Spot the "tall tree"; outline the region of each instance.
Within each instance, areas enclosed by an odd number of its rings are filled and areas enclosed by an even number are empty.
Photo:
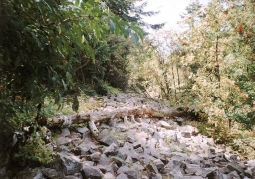
[[[184,24],[192,24],[179,38],[181,44],[186,51],[186,55],[182,57],[181,65],[190,68],[190,76],[193,83],[192,92],[197,96],[191,100],[197,109],[203,109],[209,116],[211,123],[223,119],[235,120],[244,124],[244,127],[251,128],[254,123],[254,119],[249,117],[250,112],[252,112],[252,104],[254,97],[254,81],[252,77],[253,73],[253,64],[252,60],[254,55],[254,46],[252,45],[254,41],[254,22],[250,20],[253,13],[254,15],[254,3],[251,1],[220,1],[214,0],[204,9],[200,4],[192,3],[193,11],[186,16],[184,20]]]

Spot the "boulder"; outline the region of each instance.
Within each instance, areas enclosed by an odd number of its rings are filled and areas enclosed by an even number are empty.
[[[108,129],[104,129],[103,131],[99,133],[98,137],[98,141],[104,144],[109,146],[113,143],[114,143],[118,146],[119,146],[119,142],[118,141],[112,133],[111,135],[111,133]]]
[[[59,178],[60,176],[59,177],[59,172],[54,169],[48,168],[44,168],[41,170],[43,174],[47,177],[51,179]]]
[[[14,178],[15,179],[46,179],[46,178],[41,171],[42,170],[38,168],[32,169],[28,168],[30,169],[22,171],[17,174],[16,175]]]
[[[104,150],[104,153],[106,156],[115,155],[119,152],[118,151],[119,147],[114,143],[111,144],[111,145]]]
[[[83,178],[94,179],[102,179],[104,175],[103,174],[100,170],[99,168],[91,166],[84,165],[82,169],[82,172]]]
[[[76,156],[70,154],[64,153],[60,153],[57,155],[59,155],[61,162],[62,168],[63,166],[63,171],[65,175],[72,175],[72,174],[80,172],[80,170],[82,167],[82,163],[81,163],[79,158]]]

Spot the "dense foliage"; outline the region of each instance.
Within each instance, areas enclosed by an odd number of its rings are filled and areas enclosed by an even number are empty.
[[[198,3],[193,3],[188,7],[181,23],[181,32],[161,31],[161,34],[157,33],[144,48],[148,48],[152,44],[155,50],[146,56],[149,61],[142,61],[139,66],[140,70],[135,72],[133,76],[135,83],[139,82],[150,95],[158,96],[169,99],[171,104],[177,106],[186,106],[201,114],[208,119],[211,125],[215,127],[213,131],[206,129],[208,135],[218,136],[218,142],[229,142],[230,129],[237,124],[241,124],[241,128],[252,129],[255,123],[254,115],[255,83],[254,79],[255,35],[254,12],[255,6],[254,1],[249,0],[247,1],[242,0],[228,1],[213,0],[205,7]]]
[[[224,119],[233,120],[242,123],[245,128],[251,129],[255,122],[253,115],[254,91],[254,58],[254,35],[255,31],[254,26],[254,22],[251,17],[254,13],[254,2],[250,1],[212,1],[205,9],[199,4],[192,4],[193,10],[185,17],[184,21],[190,28],[180,36],[179,41],[186,54],[180,57],[180,63],[184,66],[190,68],[190,81],[192,81],[192,87],[190,91],[195,97],[191,102],[197,109],[201,109],[207,113],[211,122]]]
[[[104,87],[108,82],[117,87],[125,88],[126,84],[122,82],[111,81],[111,75],[117,75],[121,76],[125,71],[125,57],[129,50],[129,46],[124,43],[120,45],[124,40],[122,38],[118,39],[118,35],[122,35],[126,38],[131,37],[136,44],[142,38],[144,33],[142,29],[133,22],[126,21],[112,12],[105,2],[93,0],[82,1],[78,0],[74,1],[58,0],[4,0],[0,2],[0,107],[0,121],[1,141],[7,139],[7,147],[11,146],[12,136],[15,131],[21,130],[25,125],[37,122],[34,119],[44,103],[45,97],[54,98],[57,105],[61,106],[63,97],[68,94],[74,94],[74,102],[73,109],[78,110],[77,95],[82,86],[85,91],[87,89],[96,90],[97,92],[106,93]]]

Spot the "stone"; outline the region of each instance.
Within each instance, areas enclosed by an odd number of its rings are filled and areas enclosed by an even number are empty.
[[[199,176],[184,176],[183,179],[205,179],[203,177]]]
[[[187,132],[181,132],[182,137],[187,138],[191,138],[191,133]]]
[[[229,173],[228,176],[230,178],[236,179],[240,179],[242,178],[238,175],[237,171],[233,171]]]
[[[72,175],[68,175],[70,176],[66,176],[62,179],[84,179],[81,177],[74,176]]]
[[[151,127],[146,127],[148,128],[145,128],[141,131],[143,131],[150,135],[152,135],[157,131],[155,129]]]
[[[116,163],[113,163],[111,166],[114,173],[116,173],[118,171],[119,167]]]
[[[139,147],[139,148],[133,150],[137,153],[143,153],[144,152],[142,148],[143,147]]]
[[[179,117],[178,116],[175,120],[176,123],[181,126],[185,124],[185,122],[183,118]]]
[[[120,148],[118,152],[118,156],[124,156],[128,155],[129,156],[133,159],[134,159],[138,160],[139,156],[140,155],[133,150],[133,149],[123,147],[121,148]],[[126,159],[125,157],[124,161]]]
[[[170,169],[169,172],[175,179],[183,179],[184,176],[183,175],[184,171],[183,173],[183,169],[182,172],[177,166],[175,169],[174,167],[171,171]]]
[[[194,153],[191,153],[189,157],[192,163],[197,164],[199,164],[202,160],[203,162],[203,158],[200,157]]]
[[[206,138],[207,143],[206,141],[207,145],[211,146],[215,146],[214,139],[212,138]]]
[[[117,171],[118,174],[123,173],[124,173],[129,170],[131,169],[126,165],[124,165],[120,167]]]
[[[64,137],[60,137],[56,139],[57,146],[58,145],[64,145],[69,144],[72,140],[68,138]]]
[[[229,179],[228,175],[226,174],[219,173],[217,177],[217,179]]]
[[[144,164],[144,166],[154,161],[155,159],[156,161],[156,158],[152,156],[145,153],[140,155],[139,156],[139,161]]]
[[[129,156],[128,155],[125,161],[126,163],[130,165],[131,163],[132,165],[133,161],[131,157]]]
[[[209,170],[211,169],[203,169],[202,172],[201,176],[205,178],[216,178],[216,170],[215,172],[216,169],[217,168],[213,169]]]
[[[150,173],[149,178],[150,179],[162,179],[162,175],[158,173]]]
[[[65,175],[72,175],[72,174],[80,172],[80,170],[82,167],[82,163],[81,163],[79,158],[73,155],[72,155],[65,153],[61,153],[57,154],[59,155],[61,162],[61,163],[63,167],[63,171]]]
[[[110,129],[111,127],[109,125],[102,123],[101,124],[99,128],[101,130],[106,129]]]
[[[129,166],[123,165],[125,166],[121,166],[118,170],[117,173],[119,174],[123,173],[126,174],[129,179],[135,179],[139,178],[138,175],[138,171],[137,171],[133,169],[128,167]]]
[[[104,174],[103,179],[114,179],[116,177],[110,172],[108,172]]]
[[[39,168],[34,168],[36,169],[31,169],[19,172],[14,179],[45,179],[47,178],[43,176],[43,174]]]
[[[70,152],[70,148],[69,147],[64,145],[61,145],[56,147],[56,151],[60,153],[61,152],[65,152],[66,153]]]
[[[255,179],[255,168],[254,166],[251,170],[252,174],[252,178],[253,176]]]
[[[255,165],[255,158],[254,160],[250,160],[246,162],[247,164],[247,166],[249,166],[253,168]],[[255,169],[254,168],[254,170],[255,170]]]
[[[136,139],[134,134],[130,133],[129,132],[126,136],[126,141],[132,143],[136,142]]]
[[[91,160],[95,162],[99,162],[99,161],[101,157],[101,153],[99,152],[95,152],[93,153],[92,153],[90,157],[91,157]]]
[[[160,121],[156,124],[158,127],[162,127],[166,129],[172,129],[172,126],[168,123],[164,121]]]
[[[137,141],[142,141],[139,139],[146,139],[147,140],[149,136],[148,135],[146,132],[142,131],[143,132],[137,132],[135,136],[136,136]]]
[[[71,151],[74,155],[79,156],[81,155],[81,148],[80,147],[76,147],[76,148],[71,149]]]
[[[111,134],[111,133],[108,129],[104,129],[103,131],[99,133],[98,137],[98,141],[109,146],[113,143],[114,143],[118,146],[119,146],[119,142],[118,141],[115,137],[115,136]]]
[[[126,160],[127,156],[128,156],[126,152],[125,154],[125,151],[121,150],[123,151],[118,151],[117,156],[118,157],[122,159],[122,160]]]
[[[159,173],[159,172],[155,164],[152,164],[150,163],[145,166],[146,170],[152,173]]]
[[[70,136],[70,132],[68,128],[63,128],[62,131],[61,136],[64,137],[69,137]]]
[[[117,179],[129,179],[127,175],[123,173],[119,174],[116,178]]]
[[[201,165],[193,164],[186,164],[186,168],[185,171],[187,174],[191,174],[202,175],[203,171],[203,169],[199,166]]]
[[[252,170],[250,169],[246,169],[248,170],[244,170],[244,175],[250,178],[251,178],[253,174],[252,175]]]
[[[219,172],[225,174],[227,174],[231,171],[226,167],[221,167],[223,168],[219,168]]]
[[[183,174],[185,173],[184,170],[186,167],[186,165],[183,161],[179,160],[181,161],[177,160],[171,160],[164,166],[165,168],[166,169],[167,169],[171,171],[175,170],[174,169],[178,171],[177,173],[181,172]]]
[[[83,136],[79,133],[72,131],[69,137],[71,139],[73,140],[71,141],[79,141],[82,137]]]
[[[188,154],[177,152],[173,152],[172,155],[171,160],[184,161],[188,160],[190,158],[186,155]]]
[[[83,127],[77,127],[76,129],[78,133],[79,131],[79,133],[84,135],[82,136],[86,135],[87,136],[90,132],[90,130],[85,126]]]
[[[238,161],[238,157],[239,156],[228,153],[224,153],[223,155],[224,159],[225,159],[229,162],[237,163],[236,162]]]
[[[243,173],[244,169],[243,171],[243,167],[242,169],[237,163],[229,163],[227,166],[227,168],[231,171],[236,171],[238,173]]]
[[[125,160],[124,160],[121,158],[116,156],[112,156],[111,158],[115,163],[116,161],[116,163],[119,167],[126,164]]]
[[[106,156],[115,155],[119,152],[118,151],[119,147],[114,143],[111,144],[111,145],[104,150],[104,153]]]
[[[47,177],[51,179],[54,179],[59,177],[59,172],[54,169],[48,168],[45,168],[41,169],[42,173]]]
[[[132,169],[136,170],[140,171],[138,170],[143,170],[144,168],[139,161],[135,162],[131,167]]]
[[[157,168],[159,172],[163,171],[164,167],[164,163],[159,159],[154,160],[153,162]]]
[[[139,176],[137,171],[136,171],[132,169],[129,170],[124,173],[128,176],[129,179],[138,179],[139,177],[137,176]]]
[[[98,165],[108,165],[113,161],[112,158],[107,157],[105,154],[102,154],[99,161],[98,160]]]
[[[82,164],[84,166],[94,166],[94,162],[92,161],[83,161]]]
[[[141,142],[139,141],[133,143],[133,148],[136,149],[141,147]]]
[[[103,174],[97,167],[89,166],[85,166],[82,168],[82,172],[83,178],[96,179],[102,179],[104,175]]]
[[[187,132],[192,134],[193,133],[198,133],[198,129],[194,127],[189,125],[184,125],[186,126],[182,126],[179,128],[180,132]]]
[[[97,165],[97,169],[98,167],[103,174],[104,174],[108,172],[113,173],[114,173],[112,166],[114,164],[112,163],[108,165]]]

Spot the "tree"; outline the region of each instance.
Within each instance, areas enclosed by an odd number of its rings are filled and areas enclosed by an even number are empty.
[[[154,29],[158,29],[162,28],[165,24],[164,23],[158,24],[149,24],[144,22],[143,20],[143,16],[152,16],[158,13],[159,12],[151,11],[144,11],[144,9],[147,5],[147,1],[144,2],[140,4],[142,5],[137,5],[134,3],[138,1],[136,0],[132,0],[130,1],[126,0],[122,1],[110,0],[106,0],[104,1],[112,11],[115,14],[119,16],[126,21],[131,22],[135,22],[142,26],[150,27],[150,28]]]
[[[114,35],[106,36],[107,43],[98,43],[94,48],[96,53],[95,54],[96,63],[92,63],[94,61],[83,55],[80,58],[82,63],[77,63],[76,71],[76,75],[79,79],[79,84],[85,84],[88,86],[92,86],[98,94],[104,94],[108,93],[109,89],[109,85],[124,91],[128,88],[128,83],[130,72],[128,68],[129,61],[127,57],[129,55],[133,48],[139,48],[137,43],[133,44],[132,42]],[[133,3],[137,1],[123,1],[107,0],[103,2],[111,9],[114,14],[119,16],[127,21],[131,23],[137,23],[143,27],[145,24],[142,19],[141,15],[152,15],[156,12],[144,12],[143,9],[146,5],[146,2],[139,6],[135,6]],[[147,24],[146,23],[146,27],[151,26],[159,28],[164,24]],[[137,35],[131,32],[131,36],[135,42],[137,42]],[[141,32],[141,36],[145,34],[145,32]]]
[[[181,65],[190,68],[190,78],[193,83],[192,88],[192,92],[196,97],[192,99],[191,103],[197,109],[201,109],[207,113],[211,122],[216,124],[223,119],[234,120],[242,123],[244,127],[251,128],[254,124],[254,119],[248,116],[252,111],[252,104],[254,97],[254,81],[252,77],[253,73],[253,65],[252,61],[254,54],[253,38],[254,30],[253,31],[254,22],[250,20],[251,14],[254,14],[254,3],[251,1],[222,1],[213,0],[205,9],[199,4],[192,4],[193,11],[186,16],[184,20],[184,24],[192,24],[185,32],[180,35],[180,43],[186,51],[186,55],[181,58]]]
[[[40,105],[46,97],[54,98],[56,104],[60,106],[62,103],[62,96],[71,91],[76,92],[78,87],[77,69],[84,65],[82,62],[96,65],[100,64],[100,60],[96,59],[97,53],[94,48],[107,43],[107,38],[112,34],[123,35],[127,38],[131,35],[137,44],[139,40],[143,35],[143,31],[134,23],[125,21],[113,13],[109,9],[105,4],[98,1],[90,0],[84,1],[76,0],[75,2],[62,0],[4,0],[0,2],[0,69],[0,123],[1,137],[9,136],[6,139],[13,140],[10,137],[14,131],[19,130],[27,123],[36,122],[30,115],[36,111],[34,106],[38,104],[38,112],[40,109]],[[82,56],[85,61],[81,61]],[[74,106],[75,111],[78,106]]]

